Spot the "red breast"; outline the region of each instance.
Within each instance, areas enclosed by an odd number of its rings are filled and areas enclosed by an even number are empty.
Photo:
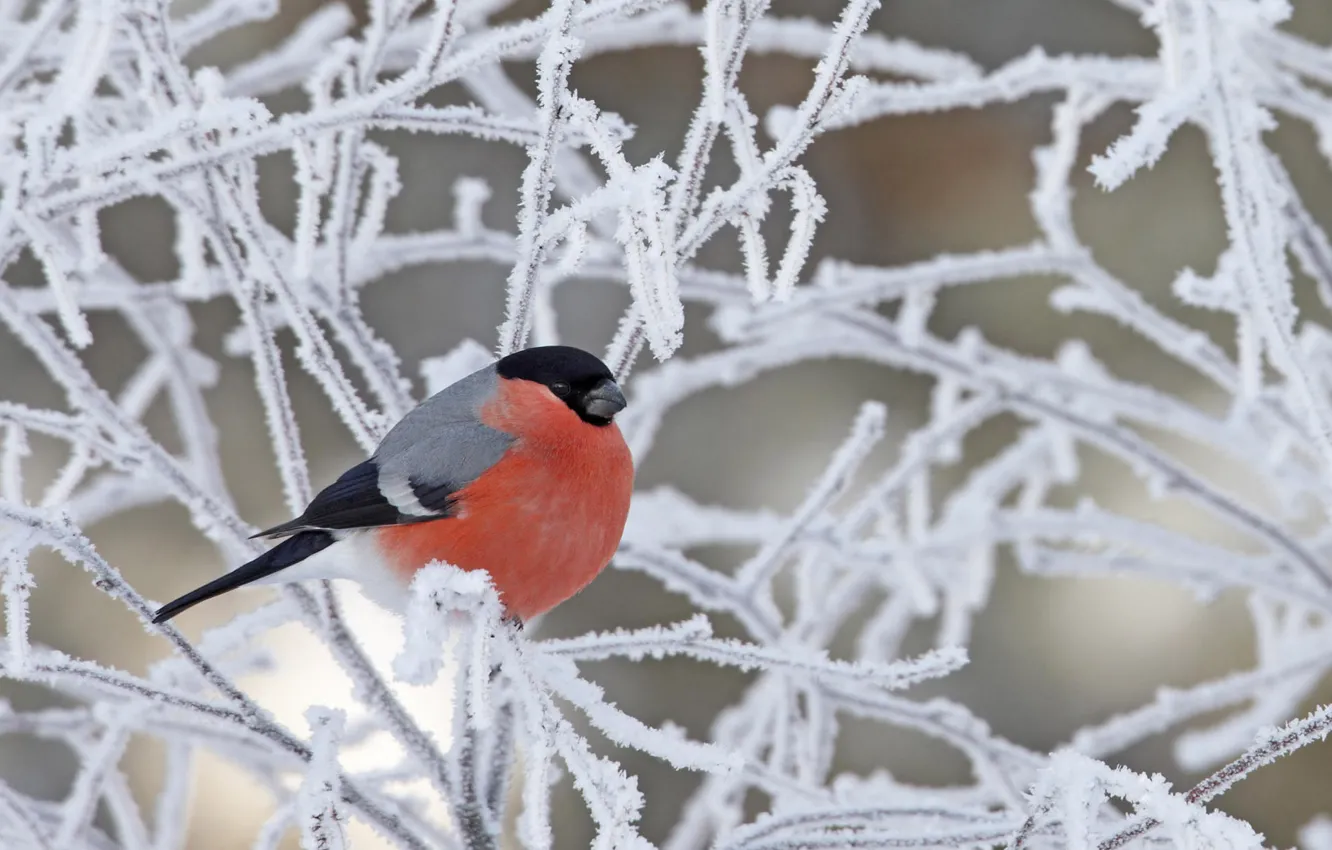
[[[376,539],[387,560],[409,580],[414,571],[432,560],[443,560],[465,569],[488,570],[509,613],[525,620],[548,610],[581,590],[605,567],[616,550],[626,522],[633,485],[633,467],[630,452],[616,424],[597,426],[586,422],[541,384],[518,379],[500,379],[496,397],[482,408],[481,421],[516,438],[502,458],[475,481],[458,492],[457,515],[441,521],[382,528]]]

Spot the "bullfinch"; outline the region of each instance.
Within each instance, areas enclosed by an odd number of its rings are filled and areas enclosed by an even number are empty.
[[[389,431],[370,458],[354,466],[318,494],[300,516],[254,536],[282,541],[259,557],[163,606],[153,618],[158,624],[205,600],[250,583],[279,583],[321,578],[349,578],[359,581],[372,599],[393,610],[402,611],[414,572],[436,559],[466,570],[487,569],[509,617],[522,622],[548,610],[580,591],[606,566],[618,546],[627,518],[633,482],[631,454],[613,418],[627,404],[610,371],[596,356],[569,346],[542,346],[519,351],[456,382],[419,404]]]

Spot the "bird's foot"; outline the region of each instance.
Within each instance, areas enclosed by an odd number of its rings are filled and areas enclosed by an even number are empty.
[[[524,628],[524,624],[521,618],[515,615],[507,615],[501,619],[501,629],[506,628],[511,630],[515,634],[521,633]],[[491,633],[491,638],[496,640],[500,635],[500,630]]]

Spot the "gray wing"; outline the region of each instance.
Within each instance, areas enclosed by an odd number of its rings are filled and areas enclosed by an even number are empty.
[[[467,486],[501,458],[514,438],[480,422],[480,408],[494,393],[499,378],[491,365],[445,388],[413,409],[386,435],[372,457],[345,472],[339,479],[318,494],[300,517],[255,535],[262,537],[278,537],[309,529],[353,529],[436,520],[450,516],[459,490]]]

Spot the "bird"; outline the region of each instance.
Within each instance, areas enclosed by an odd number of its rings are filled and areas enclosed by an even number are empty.
[[[610,370],[598,357],[575,347],[552,344],[519,350],[461,379],[421,402],[388,431],[373,453],[318,493],[300,516],[252,536],[280,542],[251,561],[159,608],[152,620],[158,625],[191,607],[242,586],[330,578],[357,579],[371,599],[391,611],[404,612],[415,572],[436,559],[466,570],[486,569],[498,593],[507,618],[520,625],[575,595],[602,571],[617,549],[628,517],[634,474],[631,453],[614,419],[627,403]]]

